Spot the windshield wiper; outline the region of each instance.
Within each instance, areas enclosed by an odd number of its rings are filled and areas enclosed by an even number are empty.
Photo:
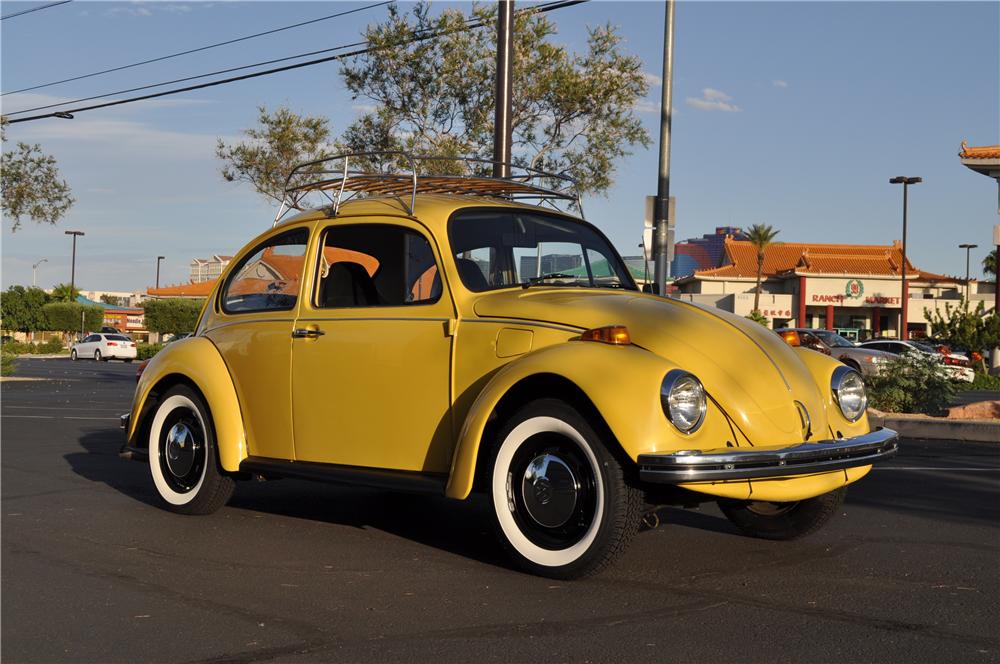
[[[558,278],[566,278],[579,280],[581,275],[574,275],[558,272],[553,272],[534,277],[530,277],[521,283],[522,288],[526,288],[541,283],[547,279]]]

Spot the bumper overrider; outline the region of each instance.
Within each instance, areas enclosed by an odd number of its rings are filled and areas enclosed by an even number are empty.
[[[748,448],[726,448],[706,450],[684,450],[672,453],[639,455],[638,461],[640,481],[654,483],[684,483],[704,481],[735,480],[798,476],[869,465],[895,455],[898,450],[898,433],[890,429],[880,428],[869,433],[851,438],[810,442],[781,446],[759,446]]]

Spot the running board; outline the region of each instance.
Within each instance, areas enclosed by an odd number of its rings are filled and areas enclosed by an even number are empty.
[[[285,460],[251,456],[242,461],[239,468],[241,472],[263,475],[267,477],[286,477],[331,483],[353,485],[400,492],[444,495],[448,477],[443,474],[430,474],[408,471],[390,470],[322,463]]]

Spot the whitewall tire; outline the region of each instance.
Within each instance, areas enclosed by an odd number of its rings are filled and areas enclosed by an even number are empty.
[[[181,385],[173,388],[164,394],[157,405],[149,431],[149,466],[155,489],[168,510],[190,514],[209,514],[223,506],[233,494],[234,480],[219,469],[213,427],[209,413],[200,396],[191,388]]]
[[[544,399],[528,404],[512,416],[496,440],[489,478],[489,491],[498,537],[518,564],[533,573],[556,578],[575,578],[596,573],[608,565],[623,551],[638,528],[642,512],[641,493],[626,484],[623,468],[608,447],[618,442],[603,440],[587,420],[564,401]]]

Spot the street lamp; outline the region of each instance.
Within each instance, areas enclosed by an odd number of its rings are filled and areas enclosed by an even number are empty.
[[[907,228],[908,186],[921,183],[923,178],[919,177],[898,176],[889,179],[889,184],[903,184],[903,214],[902,253],[901,276],[901,302],[900,325],[900,339],[904,340],[908,339],[907,325],[908,303],[908,294],[906,284],[906,250]]]
[[[969,287],[970,275],[970,250],[979,246],[976,244],[960,244],[958,248],[966,249],[967,256],[966,265],[966,275],[965,279],[966,291],[966,301],[968,302],[970,298],[970,291]]]
[[[33,273],[33,277],[32,286],[35,287],[37,286],[36,279],[36,272],[38,267],[41,263],[48,262],[46,258],[41,258],[38,262],[34,263],[32,267]]]
[[[73,236],[72,262],[71,265],[71,279],[69,297],[70,302],[74,301],[73,293],[75,289],[75,260],[77,236],[84,236],[86,233],[79,231],[65,231],[64,234]]]
[[[157,256],[156,271],[156,288],[159,289],[160,275],[160,262],[166,258],[163,256]]]

